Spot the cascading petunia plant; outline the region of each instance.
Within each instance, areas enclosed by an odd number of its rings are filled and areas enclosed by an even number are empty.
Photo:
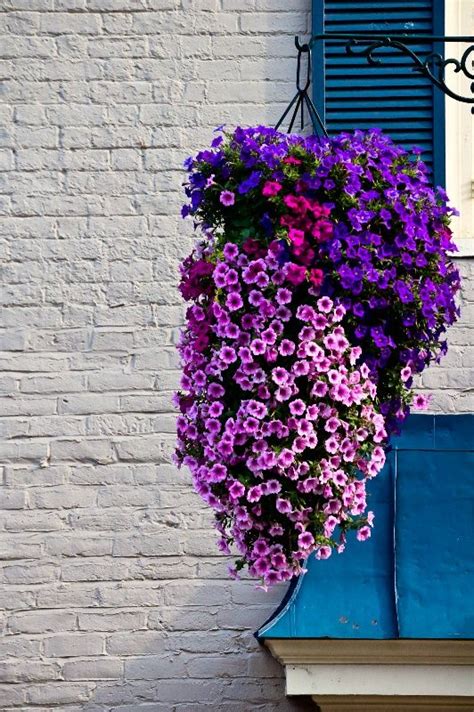
[[[190,304],[179,347],[184,372],[176,402],[179,408],[176,462],[189,466],[199,495],[214,509],[221,549],[229,554],[233,546],[240,553],[233,574],[245,566],[267,586],[300,574],[310,553],[321,559],[343,549],[349,529],[362,541],[370,536],[374,514],[367,511],[366,481],[377,474],[385,462],[384,446],[409,413],[410,405],[424,407],[424,396],[412,392],[413,377],[447,351],[443,332],[459,316],[455,300],[460,276],[448,256],[455,249],[448,226],[452,212],[443,190],[431,188],[426,166],[376,129],[327,138],[287,136],[265,126],[219,133],[209,149],[186,161],[188,178],[183,216],[192,215],[203,236],[181,267],[181,293]]]

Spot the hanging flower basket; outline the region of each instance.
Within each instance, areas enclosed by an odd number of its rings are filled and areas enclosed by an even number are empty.
[[[290,136],[260,126],[222,134],[215,138],[210,149],[185,162],[189,172],[183,216],[192,215],[204,235],[182,266],[181,293],[191,303],[179,347],[183,366],[182,389],[175,398],[179,407],[177,461],[190,467],[197,491],[214,510],[221,549],[229,554],[233,545],[240,555],[233,573],[245,566],[267,586],[300,574],[311,552],[321,559],[343,549],[348,530],[353,529],[360,540],[370,537],[374,514],[366,511],[366,481],[380,472],[385,460],[384,446],[409,413],[410,405],[423,406],[425,397],[412,393],[413,376],[447,351],[443,332],[459,315],[454,301],[460,278],[447,254],[457,248],[452,244],[446,194],[430,186],[426,166],[377,130],[324,138]]]

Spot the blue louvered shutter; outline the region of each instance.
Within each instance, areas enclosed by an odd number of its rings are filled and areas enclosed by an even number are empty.
[[[377,51],[386,56],[379,66],[370,66],[365,58],[347,55],[344,41],[317,42],[313,52],[313,83],[314,101],[323,117],[330,135],[344,130],[365,129],[378,126],[391,135],[393,139],[408,148],[417,145],[423,150],[422,158],[433,168],[435,182],[444,184],[445,141],[444,136],[444,96],[422,75],[413,71],[412,61],[393,50],[385,49]],[[444,0],[375,0],[313,0],[313,34],[332,32],[346,33],[371,31],[386,34],[397,31],[444,35]],[[409,45],[418,55],[423,56],[441,49],[428,42]]]

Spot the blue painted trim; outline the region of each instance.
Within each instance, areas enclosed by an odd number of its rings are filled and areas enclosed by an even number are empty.
[[[312,559],[308,563],[308,573],[299,579],[275,613],[256,633],[257,639],[283,638],[385,639],[410,638],[474,639],[474,600],[471,593],[474,588],[474,529],[472,519],[474,499],[474,415],[416,415],[410,416],[401,435],[393,440],[384,470],[369,486],[369,506],[376,511],[376,526],[372,539],[362,544],[351,538],[344,554],[322,562]]]
[[[445,128],[446,124],[445,109],[446,96],[433,85],[432,89],[433,93],[433,177],[435,185],[446,186],[446,145]],[[445,34],[445,0],[433,0],[433,35],[442,36]],[[438,52],[444,57],[444,48],[443,43],[434,43],[433,48],[434,52]]]
[[[326,123],[325,98],[325,41],[315,42],[311,52],[312,58],[312,98],[324,125]],[[312,35],[322,34],[324,31],[324,0],[313,0],[312,5]]]
[[[300,576],[297,578],[292,580],[286,593],[282,601],[275,611],[260,628],[254,635],[259,640],[271,636],[265,636],[266,632],[272,630],[279,621],[290,615],[297,600],[298,593],[303,583],[304,577]]]

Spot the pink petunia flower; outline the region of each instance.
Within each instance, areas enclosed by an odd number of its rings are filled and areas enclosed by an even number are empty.
[[[227,206],[225,207],[231,206],[235,204],[235,195],[232,191],[226,190],[225,190],[220,193],[220,197],[219,199],[222,205]]]

